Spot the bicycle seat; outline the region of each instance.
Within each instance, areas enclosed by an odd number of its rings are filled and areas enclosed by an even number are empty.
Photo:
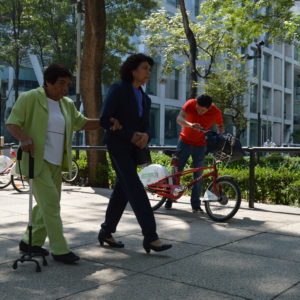
[[[176,150],[163,150],[163,153],[168,156],[171,157],[174,155],[177,155],[179,152]]]

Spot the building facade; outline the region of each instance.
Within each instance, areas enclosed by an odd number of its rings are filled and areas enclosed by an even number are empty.
[[[249,77],[249,89],[244,98],[246,106],[245,115],[248,121],[247,128],[241,140],[244,146],[259,146],[258,135],[258,112],[261,117],[261,144],[268,140],[274,142],[278,145],[290,143],[300,143],[300,59],[298,47],[280,43],[269,44],[265,41],[262,50],[262,57],[247,61],[247,66],[250,70]],[[176,118],[181,108],[188,99],[188,77],[186,73],[176,70],[162,82],[160,77],[161,71],[161,61],[158,56],[155,61],[150,80],[146,86],[146,92],[151,96],[152,102],[151,116],[152,130],[152,138],[151,143],[155,145],[176,145],[181,128],[176,122]],[[5,133],[3,126],[3,121],[9,113],[15,99],[13,87],[14,73],[11,67],[0,68],[1,114],[1,134]],[[23,63],[20,75],[19,92],[39,86],[32,64],[29,60]],[[186,0],[186,7],[191,13],[192,19],[198,15],[201,0]],[[162,0],[163,6],[173,15],[177,10],[178,0]],[[255,56],[257,50],[255,42],[244,51],[250,55]],[[139,51],[147,51],[144,45],[140,43]],[[232,131],[232,125],[228,124],[228,130]]]
[[[299,49],[294,46],[282,43],[268,44],[266,40],[262,48],[262,57],[247,61],[247,68],[250,70],[249,75],[249,89],[244,99],[246,106],[245,115],[248,121],[247,128],[241,140],[244,146],[254,146],[261,145],[268,140],[273,142],[277,145],[292,143],[300,143],[300,62]],[[150,80],[145,90],[151,95],[152,103],[151,119],[153,128],[153,136],[152,143],[159,145],[172,145],[176,144],[181,127],[176,124],[176,118],[188,95],[187,74],[176,70],[162,83],[160,80],[161,68],[161,61],[157,57],[155,68],[154,66]],[[191,13],[191,17],[198,16],[200,0],[186,0],[186,7]],[[179,2],[175,0],[163,0],[163,7],[172,14],[175,13]],[[254,57],[257,53],[257,48],[254,41],[244,52]],[[261,123],[261,142],[258,141],[258,113],[260,113]],[[227,128],[232,128],[231,124],[227,124]]]

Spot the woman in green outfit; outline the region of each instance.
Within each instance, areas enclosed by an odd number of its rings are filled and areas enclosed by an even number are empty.
[[[72,79],[72,74],[68,69],[61,65],[52,64],[44,71],[44,86],[21,94],[13,107],[10,115],[6,122],[7,130],[18,140],[24,153],[21,163],[21,171],[23,175],[28,176],[28,167],[29,151],[35,160],[33,186],[33,194],[37,203],[32,212],[32,252],[41,253],[49,255],[48,251],[42,247],[48,235],[52,257],[56,260],[71,265],[81,258],[71,252],[64,237],[62,221],[60,215],[61,177],[62,169],[71,169],[71,159],[72,133],[76,130],[94,130],[100,128],[99,119],[89,119],[85,117],[76,109],[73,101],[65,96],[68,92]],[[20,251],[28,252],[28,229],[19,244]],[[122,128],[117,120],[111,119],[112,125],[111,130]]]

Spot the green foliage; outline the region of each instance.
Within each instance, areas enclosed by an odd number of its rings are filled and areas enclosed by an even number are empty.
[[[106,36],[106,43],[104,57],[104,63],[102,71],[102,79],[104,84],[108,85],[119,77],[119,67],[123,57],[136,51],[137,47],[137,39],[132,39],[133,36],[137,37],[139,34],[139,28],[140,22],[148,16],[153,8],[157,6],[156,1],[150,0],[125,0],[121,1],[117,0],[108,0],[106,3],[106,17],[107,21]]]
[[[39,0],[0,0],[0,5],[1,9],[0,16],[1,23],[6,29],[7,34],[0,35],[1,41],[0,61],[4,61],[11,66],[15,66],[16,51],[18,51],[19,62],[25,56],[28,50],[38,55],[44,68],[51,62],[62,63],[73,71],[76,70],[76,15],[75,7],[71,5],[70,0],[53,0],[49,1]],[[106,3],[106,16],[107,20],[106,43],[103,71],[103,79],[105,84],[109,84],[118,77],[118,71],[122,57],[136,50],[136,43],[130,38],[138,33],[140,20],[144,19],[157,4],[154,0],[126,0],[122,1],[114,0],[108,0]]]
[[[209,79],[204,82],[200,83],[205,93],[209,95],[214,99],[214,103],[223,111],[226,116],[230,116],[231,123],[235,125],[236,129],[236,136],[239,138],[242,133],[243,133],[247,126],[247,119],[244,114],[245,105],[243,101],[243,95],[247,92],[248,88],[247,83],[247,73],[243,68],[232,66],[229,70],[227,67],[224,71],[220,66],[217,71],[212,73]]]
[[[277,155],[273,155],[266,157],[262,157],[255,169],[255,198],[256,202],[270,203],[279,204],[300,206],[300,202],[299,198],[300,192],[300,157],[292,157]],[[249,199],[249,159],[245,158],[230,164],[218,164],[219,175],[231,175],[238,184],[241,190],[243,199]],[[151,152],[152,163],[159,164],[167,167],[171,172],[170,161],[170,157],[162,153]],[[87,171],[86,154],[82,151],[80,154],[80,158],[77,162],[80,169],[79,173],[82,178],[79,182],[86,182],[85,178],[88,176]],[[110,188],[115,183],[115,173],[111,166],[111,162],[107,154],[108,162],[108,167],[104,169],[98,166],[97,171],[98,177],[103,176],[102,171],[108,172]],[[182,178],[181,184],[186,184],[192,180],[192,173]],[[203,191],[211,181],[210,177],[203,180]],[[205,163],[207,165],[211,165],[212,161],[212,157],[208,156]],[[186,169],[191,168],[191,159],[187,164]]]
[[[179,10],[173,15],[169,14],[164,8],[154,11],[151,16],[142,22],[147,34],[144,40],[153,56],[162,56],[162,76],[171,73],[175,68],[184,71],[189,67],[188,71],[194,82],[190,82],[192,87],[199,86],[202,79],[205,79],[204,86],[206,92],[212,94],[216,104],[232,115],[232,120],[237,129],[237,135],[241,134],[246,126],[246,120],[244,116],[244,106],[241,98],[247,92],[247,70],[243,68],[245,61],[240,53],[241,48],[246,46],[265,33],[273,39],[291,42],[297,40],[299,36],[299,17],[292,13],[291,8],[295,2],[290,0],[262,0],[258,1],[248,0],[206,0],[201,3],[200,13],[196,20],[191,18],[187,11],[189,27],[197,45],[190,45],[185,33],[182,14]],[[197,60],[193,61],[190,56],[194,49],[197,54]],[[193,73],[193,63],[197,64],[196,69]],[[190,88],[192,96],[196,88]]]

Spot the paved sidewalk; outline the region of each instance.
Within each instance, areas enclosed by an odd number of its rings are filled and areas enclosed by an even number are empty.
[[[63,265],[48,257],[48,266],[42,266],[42,273],[36,273],[34,264],[30,263],[19,264],[17,271],[12,269],[12,262],[20,256],[18,249],[18,243],[27,223],[28,215],[28,195],[20,194],[9,188],[0,191],[0,299],[115,299],[230,299],[300,299],[300,208],[257,204],[255,209],[249,209],[245,202],[234,218],[227,223],[214,223],[204,214],[193,214],[189,211],[188,198],[183,199],[183,202],[174,204],[174,209],[166,211],[163,207],[155,214],[160,237],[165,241],[173,243],[173,248],[166,252],[146,254],[142,246],[142,236],[136,219],[129,207],[124,214],[115,236],[121,239],[125,244],[125,249],[114,249],[99,246],[97,236],[100,222],[103,221],[110,190],[64,186],[62,196],[62,215],[66,237],[73,251],[81,256],[80,264],[76,265]]]

